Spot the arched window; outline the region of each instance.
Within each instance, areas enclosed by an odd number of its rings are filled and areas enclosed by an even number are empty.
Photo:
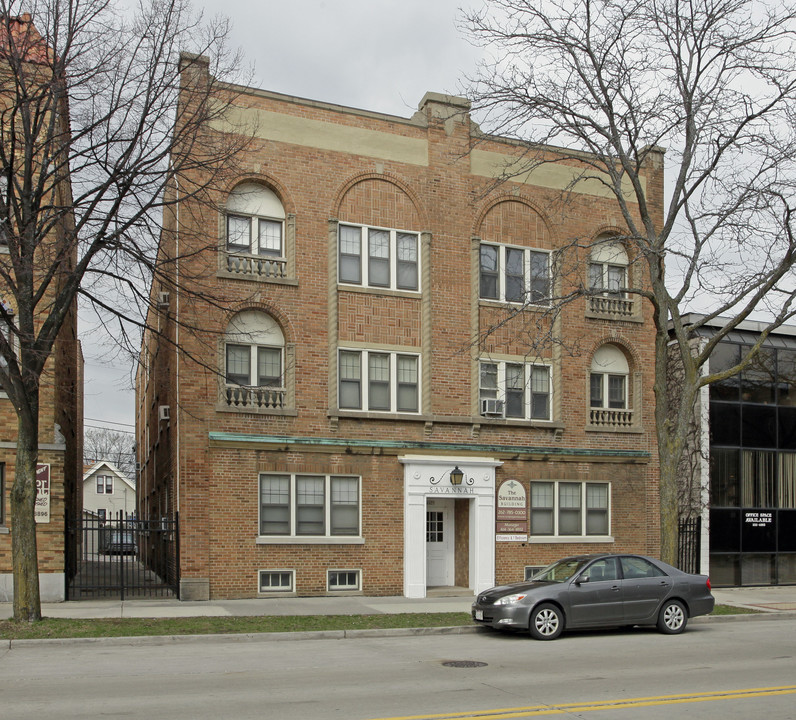
[[[599,348],[594,354],[591,365],[590,380],[590,404],[592,408],[622,409],[628,408],[628,383],[629,369],[626,357],[616,345],[607,344]]]
[[[604,240],[597,243],[591,250],[589,264],[589,287],[591,291],[607,295],[624,296],[624,290],[627,286],[627,277],[628,257],[625,247],[617,240]]]
[[[239,185],[231,192],[227,202],[227,214],[226,239],[228,252],[281,258],[285,255],[283,243],[285,214],[282,204],[276,194],[264,186],[255,183],[247,182]]]
[[[284,356],[285,342],[281,329],[271,316],[259,310],[247,310],[236,315],[230,323],[225,334],[225,377],[227,405],[238,407],[275,408],[284,408],[285,389],[284,376]]]

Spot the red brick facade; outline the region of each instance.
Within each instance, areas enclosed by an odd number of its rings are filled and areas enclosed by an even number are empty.
[[[39,447],[38,462],[42,472],[46,472],[42,466],[49,467],[49,500],[41,506],[42,512],[37,514],[37,542],[41,601],[59,601],[65,598],[66,553],[76,551],[74,545],[67,550],[65,524],[67,513],[76,518],[82,503],[79,480],[82,476],[83,395],[82,354],[77,336],[77,305],[76,301],[68,313],[41,378],[39,405]],[[0,601],[11,601],[13,595],[11,542],[13,527],[10,515],[10,491],[16,472],[17,415],[9,397],[0,388],[0,569]],[[16,33],[15,46],[20,53],[24,49],[31,63],[39,62],[46,47],[31,21],[30,14],[9,21],[11,32]],[[61,196],[56,201],[71,208],[71,192],[66,181],[56,186],[54,191]],[[8,244],[0,240],[0,264],[6,265],[6,272],[13,277]],[[52,303],[60,278],[56,278],[38,304],[45,309]],[[0,300],[16,315],[13,296],[0,281]],[[56,245],[61,228],[52,231],[43,250],[51,251]],[[0,73],[5,79],[9,72],[6,60],[0,60]],[[68,122],[65,101],[59,108],[63,122]],[[8,42],[0,36],[0,46]]]
[[[508,161],[520,159],[526,147],[479,132],[463,99],[429,94],[409,120],[249,89],[235,88],[238,114],[210,131],[217,138],[243,122],[255,135],[239,176],[214,191],[217,208],[185,200],[164,222],[163,252],[182,256],[171,287],[158,287],[161,335],[146,335],[137,386],[140,512],[144,518],[179,512],[182,597],[238,598],[284,592],[318,596],[338,589],[373,595],[422,595],[431,584],[454,585],[472,589],[523,578],[524,570],[574,552],[610,550],[655,554],[658,548],[658,485],[652,390],[653,334],[648,310],[631,298],[618,311],[580,296],[553,312],[550,300],[526,304],[481,297],[481,244],[524,259],[527,284],[529,262],[547,263],[556,299],[588,284],[589,245],[604,235],[621,234],[621,217],[593,180],[564,192],[583,167],[552,147],[539,151],[545,163],[512,181],[495,182]],[[624,358],[625,408],[600,415],[590,413],[590,370],[597,350],[608,345]],[[512,478],[525,490],[526,532],[495,538],[499,487]],[[266,239],[242,252],[227,242],[250,219],[249,240],[272,227],[282,243],[268,255]],[[232,381],[235,368],[244,376],[264,357],[281,358],[280,380]],[[497,369],[499,412],[484,416],[481,362]],[[445,549],[436,561],[425,549],[436,507],[445,508]],[[661,211],[663,163],[646,172],[648,200]],[[508,372],[526,373],[514,406],[523,417],[509,417]],[[555,508],[531,499],[532,481],[554,494]],[[234,195],[244,182],[249,198],[268,198],[245,212]],[[535,533],[533,513],[553,519],[552,532]],[[567,502],[581,503],[569,516],[583,532],[564,531]],[[459,465],[466,475],[460,488],[451,485],[448,473]],[[644,271],[630,259],[626,269],[637,287]],[[506,259],[497,274],[499,287],[508,287]],[[357,487],[346,511],[341,488]],[[357,258],[349,242],[364,226]],[[342,519],[349,511],[359,515],[352,530]],[[532,366],[541,392],[533,406]],[[190,296],[188,284],[204,293],[204,300]],[[566,502],[565,491],[582,494]]]

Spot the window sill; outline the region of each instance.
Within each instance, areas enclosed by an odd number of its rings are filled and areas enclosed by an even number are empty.
[[[325,536],[320,537],[316,536],[257,536],[255,540],[255,545],[360,545],[365,543],[364,537],[358,536],[341,536],[337,537]]]
[[[252,406],[245,406],[235,407],[224,404],[220,404],[215,407],[216,412],[256,415],[280,416],[287,417],[297,417],[298,413],[296,409],[282,408],[259,408]]]
[[[618,434],[643,434],[643,428],[635,426],[618,426],[620,427],[605,425],[586,425],[585,428],[586,432],[597,432]]]
[[[613,536],[529,536],[528,544],[555,544],[574,543],[585,544],[612,543],[616,542]]]
[[[510,309],[514,311],[548,312],[552,306],[549,303],[545,304],[539,303],[524,303],[484,298],[479,298],[479,306],[485,307],[503,309]]]
[[[419,299],[422,295],[421,290],[402,290],[383,287],[369,286],[365,286],[343,283],[338,283],[338,291],[349,291],[357,293],[373,294],[394,297],[401,297],[415,299]]]
[[[412,420],[425,422],[431,419],[427,416],[416,413],[384,412],[353,410],[336,409],[329,412],[327,417],[335,419],[345,418],[358,419],[383,420],[394,420],[403,421]]]
[[[8,527],[4,526],[0,526],[0,535],[10,534],[10,531]]]
[[[476,423],[501,426],[519,426],[553,430],[564,429],[565,425],[560,422],[549,420],[511,418],[484,416],[478,416],[472,421]]]
[[[299,283],[297,279],[289,277],[275,277],[258,275],[253,273],[235,273],[224,270],[218,270],[216,276],[219,278],[242,281],[283,285],[290,286],[298,286]]]

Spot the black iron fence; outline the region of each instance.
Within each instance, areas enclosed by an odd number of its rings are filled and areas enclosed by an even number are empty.
[[[179,597],[179,577],[178,518],[141,519],[120,513],[113,517],[102,517],[84,512],[81,517],[71,520],[67,526],[67,532],[76,546],[75,558],[67,569],[67,599],[113,598],[126,599],[138,597]]]
[[[681,518],[679,522],[678,563],[678,568],[686,572],[695,573],[700,573],[701,535],[701,517],[693,518]]]

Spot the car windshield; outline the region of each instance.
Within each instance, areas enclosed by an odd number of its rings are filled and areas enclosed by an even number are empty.
[[[584,562],[582,559],[571,558],[558,561],[548,566],[532,577],[532,581],[545,582],[554,582],[559,583],[567,580],[574,575],[579,568],[583,566]]]

